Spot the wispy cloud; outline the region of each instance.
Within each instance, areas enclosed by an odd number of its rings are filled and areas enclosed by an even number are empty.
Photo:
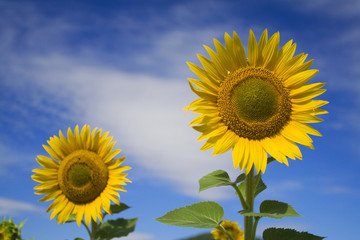
[[[33,106],[37,111],[50,113],[39,118],[45,127],[57,120],[70,120],[79,124],[88,123],[93,127],[97,126],[110,131],[117,141],[119,148],[123,148],[131,164],[144,171],[138,177],[153,177],[159,179],[166,179],[184,194],[199,197],[210,197],[218,199],[227,195],[225,190],[216,189],[207,191],[199,195],[197,182],[200,177],[219,168],[232,169],[231,156],[212,157],[210,152],[199,152],[202,143],[196,143],[197,133],[187,125],[195,115],[189,114],[185,115],[183,108],[196,98],[189,89],[185,76],[190,73],[185,63],[187,56],[191,56],[195,59],[195,49],[200,49],[205,38],[211,44],[211,38],[224,31],[222,27],[209,26],[198,29],[187,26],[179,21],[188,13],[189,9],[173,6],[174,17],[169,16],[169,21],[177,23],[176,27],[168,28],[157,17],[147,16],[152,22],[145,34],[134,38],[135,44],[138,40],[139,49],[120,46],[114,51],[104,51],[103,47],[86,40],[80,48],[70,48],[68,41],[75,38],[78,27],[86,31],[83,25],[70,24],[75,15],[67,18],[46,18],[33,7],[27,8],[24,13],[33,16],[28,23],[10,22],[7,33],[11,35],[11,28],[19,29],[18,25],[25,24],[27,29],[25,38],[20,41],[27,51],[23,56],[13,57],[4,74],[4,79],[10,91],[17,91],[16,84],[24,90],[25,99],[35,99]],[[125,14],[121,17],[123,22],[130,22],[126,29],[120,28],[115,39],[123,40],[135,32],[142,32],[136,19]],[[95,16],[92,20],[97,28],[105,23]],[[116,29],[117,22],[108,21],[107,30]],[[42,36],[46,36],[51,44],[39,45]],[[121,62],[120,69],[108,61],[112,59]],[[163,31],[156,30],[158,26],[166,27]],[[8,47],[14,48],[11,40]],[[132,46],[132,40],[126,40]],[[16,79],[15,84],[11,79]],[[155,71],[149,71],[150,67]]]
[[[345,194],[354,193],[354,191],[348,187],[339,185],[333,185],[335,186],[330,186],[326,187],[323,189],[324,193],[331,194]]]
[[[34,67],[29,71],[23,68],[24,74],[30,74],[29,79],[40,88],[44,88],[49,95],[55,96],[59,95],[68,96],[67,100],[72,106],[70,112],[78,113],[72,117],[75,122],[89,123],[93,126],[100,126],[113,134],[119,145],[138,167],[146,168],[148,174],[154,177],[167,179],[179,186],[182,192],[192,195],[198,196],[196,182],[202,176],[224,165],[223,161],[216,157],[212,158],[209,152],[202,153],[198,150],[202,144],[194,142],[197,137],[197,133],[187,126],[193,116],[191,114],[187,115],[181,109],[192,101],[185,80],[165,79],[142,74],[128,73],[100,66],[75,64],[72,60],[62,56],[53,56],[49,58],[38,58],[31,60],[38,67]],[[228,169],[232,169],[231,156],[225,165]]]
[[[130,233],[128,236],[124,237],[122,237],[121,240],[151,240],[154,239],[154,236],[150,234],[145,233],[133,232],[135,233]],[[114,238],[114,240],[120,240],[120,239],[121,238]]]
[[[289,1],[280,0],[280,2],[285,2],[283,3],[288,4],[292,7],[296,7],[297,11],[306,11],[326,13],[335,16],[347,17],[351,16],[355,16],[355,17],[359,16],[360,10],[360,2],[356,0],[346,0],[342,1],[332,0],[319,0],[315,1],[307,0],[300,0],[288,2]],[[297,8],[298,4],[302,4],[300,8],[298,6]]]
[[[29,203],[12,199],[0,197],[0,215],[11,215],[13,216],[18,214],[22,212],[44,212],[45,210],[34,205]]]

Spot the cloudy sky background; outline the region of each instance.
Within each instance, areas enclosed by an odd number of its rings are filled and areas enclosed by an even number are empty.
[[[12,217],[17,223],[27,218],[22,237],[37,240],[87,238],[86,231],[75,224],[59,225],[54,221],[49,221],[50,214],[44,213],[49,203],[40,203],[32,188],[37,184],[31,180],[31,170],[38,167],[34,157],[47,154],[42,146],[50,136],[85,123],[109,132],[117,142],[116,147],[123,149],[121,156],[127,156],[126,164],[134,168],[127,173],[133,182],[127,186],[128,193],[121,193],[121,200],[131,206],[122,216],[130,218],[140,217],[135,232],[126,239],[149,240],[175,240],[204,232],[198,229],[175,227],[161,224],[153,220],[170,210],[202,200],[215,200],[225,208],[225,217],[242,222],[242,217],[236,213],[242,208],[230,189],[214,189],[198,194],[198,179],[209,172],[219,169],[227,170],[233,178],[239,173],[233,169],[230,153],[212,158],[211,151],[200,152],[201,142],[195,142],[198,135],[188,124],[196,114],[184,114],[183,108],[196,98],[190,91],[186,78],[195,76],[186,66],[185,61],[197,63],[196,54],[206,55],[203,44],[213,48],[213,37],[223,42],[224,33],[236,31],[246,46],[249,29],[253,29],[258,39],[265,27],[272,34],[279,30],[281,46],[291,39],[297,42],[297,54],[304,52],[309,54],[308,59],[315,59],[312,68],[321,70],[312,81],[326,82],[327,92],[320,97],[331,102],[324,108],[331,113],[324,116],[325,122],[314,125],[324,136],[314,138],[315,151],[301,146],[304,161],[291,161],[289,167],[276,163],[271,164],[263,177],[268,188],[257,200],[272,199],[287,202],[305,217],[277,220],[261,220],[258,233],[270,226],[289,227],[327,237],[331,240],[343,239],[356,240],[358,235],[358,220],[360,193],[359,159],[360,107],[360,2],[355,0],[338,1],[330,0],[260,1],[92,1],[1,1],[0,7],[0,216]]]

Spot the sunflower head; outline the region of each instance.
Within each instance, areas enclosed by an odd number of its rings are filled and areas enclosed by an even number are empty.
[[[230,220],[225,220],[225,218],[221,224],[221,225],[233,238],[235,240],[244,240],[244,231],[242,231],[239,227],[237,222],[233,222]],[[215,240],[229,240],[225,233],[224,233],[220,230],[216,228],[215,230],[211,231],[211,233],[213,236]]]
[[[0,240],[21,240],[21,229],[24,222],[20,223],[22,224],[16,225],[11,219],[7,220],[6,221],[3,217],[1,224],[0,222]]]
[[[197,140],[207,139],[201,150],[213,149],[214,155],[221,154],[232,149],[234,168],[240,166],[241,170],[245,169],[247,174],[255,166],[258,172],[265,172],[268,154],[280,162],[288,165],[287,157],[293,159],[297,158],[302,159],[302,155],[296,143],[312,148],[312,140],[307,134],[322,136],[319,132],[307,124],[323,121],[315,115],[328,113],[326,111],[318,108],[329,102],[312,99],[325,92],[324,83],[307,83],[319,70],[309,70],[313,60],[305,62],[307,54],[301,54],[294,56],[296,45],[292,40],[279,49],[280,37],[278,31],[268,39],[268,33],[266,29],[258,42],[250,29],[247,54],[238,35],[234,32],[232,37],[225,32],[225,47],[219,41],[214,40],[216,51],[206,46],[205,47],[211,59],[198,55],[203,68],[192,63],[188,63],[192,71],[197,75],[199,79],[188,79],[192,91],[200,97],[189,105],[186,109],[201,114],[189,124],[202,135]]]
[[[121,150],[113,150],[113,147],[116,142],[111,142],[113,137],[108,137],[108,132],[103,134],[101,129],[97,131],[96,127],[91,133],[89,125],[84,125],[80,133],[77,125],[73,133],[69,127],[67,134],[67,139],[59,130],[59,137],[55,136],[48,141],[49,146],[42,145],[49,154],[51,158],[44,156],[37,156],[37,162],[44,168],[34,169],[32,179],[40,183],[33,189],[37,190],[36,194],[46,194],[40,201],[49,201],[55,199],[46,211],[52,211],[51,219],[56,216],[59,223],[64,223],[69,219],[70,215],[75,214],[75,218],[79,226],[84,216],[86,224],[89,226],[91,219],[97,223],[98,219],[102,222],[102,209],[111,215],[110,206],[110,200],[119,205],[120,194],[116,191],[126,191],[122,185],[126,185],[126,182],[131,182],[125,177],[128,175],[123,172],[131,168],[121,165],[126,157],[114,158]]]

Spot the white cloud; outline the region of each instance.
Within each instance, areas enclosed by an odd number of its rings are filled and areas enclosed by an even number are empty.
[[[297,10],[302,11],[313,11],[317,13],[325,13],[330,14],[334,16],[348,17],[351,16],[359,16],[360,10],[360,2],[356,0],[345,0],[341,1],[335,0],[318,0],[314,1],[310,0],[301,0],[293,1],[289,2],[289,1],[280,0],[280,1],[295,7],[296,7]],[[301,4],[301,7],[299,8],[299,4]]]
[[[46,98],[50,96],[63,99],[67,101],[66,105],[72,105],[70,111],[75,122],[88,123],[93,127],[97,126],[110,131],[118,142],[118,147],[124,149],[124,153],[131,156],[128,160],[130,165],[136,164],[133,171],[137,168],[144,168],[145,177],[154,177],[160,179],[166,179],[173,183],[183,193],[194,196],[212,197],[218,199],[228,195],[226,191],[217,189],[199,195],[197,183],[199,178],[210,172],[220,168],[233,169],[230,155],[225,155],[227,159],[222,161],[223,157],[211,157],[211,152],[199,152],[202,143],[196,143],[197,133],[187,125],[194,116],[190,114],[186,115],[182,108],[191,102],[194,97],[191,94],[185,79],[165,79],[143,74],[132,74],[101,66],[76,64],[73,60],[63,56],[54,55],[44,58],[35,58],[31,61],[35,65],[30,69],[23,69],[22,74],[26,75],[25,79],[31,79],[32,83],[43,89],[47,94]]]
[[[119,238],[114,238],[114,240],[121,240],[119,239],[124,240],[151,240],[155,238],[150,234],[144,233],[132,232],[134,233],[130,233],[128,236]]]
[[[0,215],[16,215],[22,212],[45,212],[45,210],[34,205],[26,202],[0,197]]]
[[[8,173],[8,167],[11,166],[17,166],[18,169],[23,168],[22,170],[26,169],[28,166],[29,161],[25,161],[28,159],[32,159],[35,161],[34,157],[29,154],[22,153],[21,151],[16,151],[5,144],[3,142],[4,139],[1,139],[0,144],[0,151],[1,155],[0,166],[0,176],[14,177],[12,175]]]
[[[31,15],[31,21],[22,23],[11,21],[7,26],[16,37],[19,33],[17,29],[24,26],[28,29],[22,43],[30,50],[20,57],[12,57],[5,71],[4,81],[15,89],[19,86],[26,90],[24,95],[30,99],[36,99],[33,104],[39,112],[57,110],[58,119],[72,120],[81,124],[88,123],[93,127],[97,126],[110,131],[118,142],[118,147],[124,149],[124,154],[128,156],[129,165],[135,165],[133,172],[142,171],[142,177],[151,177],[167,180],[183,193],[194,196],[220,199],[228,195],[226,190],[216,189],[207,191],[199,195],[197,183],[199,178],[210,172],[220,168],[233,170],[231,156],[211,157],[211,152],[200,152],[201,143],[195,141],[199,134],[187,125],[195,115],[185,113],[182,109],[195,99],[195,95],[191,93],[185,75],[192,76],[185,63],[187,56],[195,58],[195,44],[199,50],[204,40],[211,44],[211,38],[219,33],[223,36],[223,27],[214,27],[214,25],[199,29],[184,30],[183,25],[160,32],[148,29],[145,35],[150,34],[146,40],[150,45],[144,51],[140,50],[131,55],[124,55],[121,59],[128,58],[130,62],[135,63],[134,67],[149,64],[155,69],[166,68],[166,75],[175,76],[171,79],[153,74],[144,74],[139,71],[127,72],[119,70],[103,61],[101,56],[115,54],[102,51],[97,44],[93,46],[87,42],[79,50],[69,51],[68,40],[72,38],[78,28],[85,27],[72,22],[74,16],[70,14],[63,17],[46,19],[36,8],[30,6],[22,10],[24,15]],[[124,15],[122,21],[129,20],[130,24],[128,31],[140,31],[140,25],[132,16]],[[174,7],[172,11],[180,18],[188,11]],[[57,107],[51,110],[51,104],[44,109],[43,103],[50,102],[60,106],[61,112]],[[104,24],[104,19],[92,18],[96,27]],[[124,29],[119,29],[118,38],[128,36]],[[5,49],[13,49],[12,40],[1,47]],[[44,35],[51,44],[38,44]],[[109,29],[116,29],[117,22],[111,20]],[[150,19],[157,26],[161,26],[158,18]],[[120,46],[116,54],[122,56],[121,52],[124,48]],[[139,36],[133,41],[139,41],[145,36]],[[35,120],[46,121],[42,116]]]
[[[349,187],[338,185],[334,185],[326,187],[323,189],[324,193],[331,194],[350,194],[355,192],[354,190],[349,188]]]

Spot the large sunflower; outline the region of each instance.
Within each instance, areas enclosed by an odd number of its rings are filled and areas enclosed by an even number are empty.
[[[120,166],[125,159],[125,157],[113,159],[121,150],[112,150],[115,142],[111,142],[112,137],[108,137],[108,132],[101,134],[101,129],[97,131],[97,127],[90,133],[90,127],[85,124],[80,133],[78,126],[75,126],[74,135],[69,127],[66,139],[60,130],[59,137],[55,136],[46,142],[50,145],[42,145],[51,157],[41,156],[37,156],[37,161],[43,168],[33,170],[36,174],[32,175],[32,179],[40,183],[33,189],[38,190],[35,194],[46,194],[40,201],[49,201],[55,199],[46,211],[53,211],[50,218],[57,216],[58,223],[63,223],[67,221],[72,213],[76,215],[75,219],[79,226],[85,215],[85,223],[89,226],[92,218],[96,223],[98,219],[102,221],[102,207],[107,213],[111,214],[110,207],[110,200],[117,204],[120,204],[118,198],[120,198],[118,191],[127,191],[120,185],[125,185],[129,180],[125,178],[128,175],[122,172],[131,168],[124,166]]]
[[[213,39],[217,53],[208,47],[204,46],[210,56],[211,60],[199,55],[198,57],[204,69],[192,63],[188,63],[189,67],[201,80],[188,78],[192,91],[200,97],[189,105],[186,109],[201,114],[190,123],[198,131],[202,133],[198,140],[208,139],[200,150],[206,150],[214,147],[213,155],[221,154],[232,149],[234,168],[240,166],[240,170],[246,169],[247,174],[255,164],[257,172],[265,172],[268,154],[280,162],[288,165],[287,157],[293,159],[297,158],[302,159],[302,155],[296,143],[298,143],[313,149],[312,140],[307,134],[322,136],[319,132],[305,123],[315,123],[323,120],[315,116],[328,112],[319,108],[329,102],[320,100],[313,100],[313,98],[325,92],[325,89],[321,89],[326,83],[307,83],[319,70],[308,70],[314,60],[304,62],[308,55],[303,53],[294,56],[296,44],[289,41],[279,51],[279,33],[277,32],[268,39],[268,31],[264,31],[258,43],[251,29],[248,44],[248,57],[246,56],[244,48],[238,35],[234,32],[232,38],[225,32],[225,48],[218,40]]]

